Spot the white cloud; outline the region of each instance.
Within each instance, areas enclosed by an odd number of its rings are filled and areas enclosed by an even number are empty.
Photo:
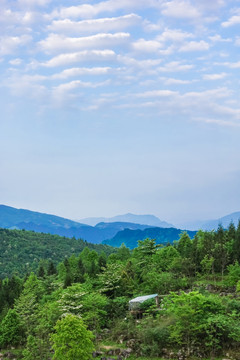
[[[40,98],[46,97],[46,95],[48,91],[46,87],[41,83],[47,79],[47,77],[45,76],[36,74],[34,75],[27,75],[29,74],[22,75],[18,75],[20,74],[14,72],[11,76],[4,80],[4,85],[11,90],[11,91],[14,96],[20,96],[18,97],[27,96],[30,98],[32,98],[40,100]]]
[[[190,70],[194,68],[194,65],[190,64],[184,64],[178,61],[174,61],[170,62],[161,67],[159,67],[156,69],[160,72],[173,72],[186,71]]]
[[[213,36],[209,36],[209,39],[214,42],[232,42],[232,39],[228,38],[223,38],[218,34],[217,34]]]
[[[9,61],[10,64],[16,66],[17,66],[21,65],[22,61],[22,59],[18,58],[14,59],[13,59]]]
[[[142,52],[155,52],[159,50],[163,45],[159,42],[155,40],[148,40],[140,39],[135,42],[132,43],[132,46],[134,50]]]
[[[14,54],[18,48],[27,44],[32,40],[32,37],[28,35],[23,35],[19,36],[0,36],[0,55],[5,55]]]
[[[163,7],[162,14],[166,16],[181,19],[188,19],[192,20],[193,19],[198,18],[202,15],[201,14],[197,8],[193,6],[192,5],[189,1],[179,0],[175,0],[167,2],[163,5]]]
[[[53,21],[51,25],[48,26],[48,30],[56,32],[73,33],[84,33],[103,32],[116,31],[120,31],[125,28],[138,25],[141,21],[141,16],[134,14],[129,14],[122,16],[109,18],[89,19],[90,20],[75,21],[69,20],[71,19],[57,20]]]
[[[87,89],[95,89],[100,87],[109,86],[111,80],[107,80],[103,82],[84,82],[80,80],[75,80],[70,82],[61,84],[52,88],[52,98],[55,104],[56,104],[61,107],[64,106],[70,102],[70,101],[80,97],[84,97],[84,94]],[[81,104],[81,109],[86,108],[86,110],[90,110],[89,106],[86,103],[86,98],[83,104]],[[91,101],[91,97],[87,99],[89,100],[87,101]],[[90,105],[90,107],[93,106],[94,108],[94,105]]]
[[[153,7],[159,6],[159,2],[156,0],[149,0],[147,4],[145,0],[123,0],[119,1],[113,0],[109,0],[107,1],[103,1],[93,5],[89,4],[84,4],[76,6],[63,7],[58,11],[54,11],[51,17],[68,18],[91,18],[95,17],[99,14],[105,12],[114,12],[120,10],[129,10],[148,7],[154,6]]]
[[[25,6],[31,7],[40,6],[45,6],[53,0],[19,0],[17,1],[20,5]]]
[[[145,31],[148,32],[155,32],[161,30],[163,27],[163,23],[160,22],[160,21],[157,23],[152,23],[148,20],[145,19],[143,22],[143,26]]]
[[[210,99],[213,101],[217,99],[220,99],[231,96],[232,91],[225,87],[221,87],[221,88],[214,89],[201,91],[191,91],[182,95],[182,97],[194,99]]]
[[[179,29],[172,29],[166,28],[163,32],[162,34],[157,37],[157,40],[162,41],[163,41],[181,42],[189,38],[193,38],[194,36],[193,34],[183,31]]]
[[[169,90],[150,90],[152,91],[147,91],[143,93],[136,94],[136,97],[141,97],[145,98],[154,97],[169,97],[178,95],[178,92]]]
[[[206,41],[202,40],[198,42],[196,41],[191,41],[181,46],[179,49],[180,52],[184,52],[199,51],[205,51],[209,50],[210,46]]]
[[[38,63],[38,65],[49,67],[65,66],[66,65],[78,62],[83,62],[85,61],[90,62],[94,61],[95,62],[108,60],[109,61],[116,59],[116,55],[114,51],[110,50],[85,50],[79,52],[63,54],[56,56],[44,63]]]
[[[204,0],[198,1],[200,0],[195,0],[196,6],[197,6],[202,10],[206,12],[211,11],[216,11],[220,8],[225,6],[226,5],[226,1],[224,0],[213,0],[215,1]]]
[[[238,37],[240,36],[236,37],[235,42],[236,47],[237,46],[240,46],[240,37]]]
[[[233,121],[218,119],[201,117],[198,117],[193,119],[193,120],[203,122],[209,124],[215,124],[219,126],[236,127],[240,127],[240,123],[233,122]]]
[[[128,56],[118,55],[117,58],[118,61],[129,67],[132,67],[136,69],[138,68],[147,70],[145,69],[153,68],[160,64],[162,61],[162,59],[153,59],[139,60]]]
[[[171,78],[161,78],[161,80],[165,83],[163,84],[170,85],[184,85],[189,84],[194,81],[186,80]]]
[[[234,15],[226,21],[221,23],[222,27],[226,27],[225,28],[240,24],[240,13],[235,15]]]
[[[237,69],[240,68],[240,61],[236,62],[231,62],[233,63],[228,62],[222,63],[218,63],[218,65],[224,65],[228,67],[233,69]]]
[[[73,68],[67,69],[61,72],[62,73],[55,74],[50,77],[53,79],[66,79],[70,77],[75,77],[83,75],[105,75],[109,73],[112,69],[113,68],[107,67],[95,67],[93,68]]]
[[[102,33],[86,37],[81,37],[77,38],[67,37],[63,35],[54,34],[50,34],[47,39],[43,40],[38,43],[41,49],[47,53],[62,52],[69,52],[83,49],[94,48],[94,49],[103,48],[125,44],[130,37],[130,33],[117,33],[113,34]]]
[[[61,84],[53,88],[53,90],[58,92],[63,93],[71,91],[77,88],[96,88],[102,86],[104,86],[110,83],[107,81],[98,83],[92,82],[84,82],[80,80],[76,80],[67,83]]]
[[[206,80],[220,80],[226,77],[228,75],[225,73],[220,73],[218,74],[207,74],[203,75],[203,79]]]

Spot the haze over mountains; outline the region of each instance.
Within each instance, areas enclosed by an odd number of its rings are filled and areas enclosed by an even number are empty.
[[[158,243],[162,243],[171,242],[178,239],[181,231],[187,229],[190,237],[194,236],[196,230],[200,229],[207,230],[212,230],[217,228],[220,222],[226,229],[232,220],[236,226],[240,217],[240,212],[233,213],[216,220],[197,222],[184,224],[177,229],[177,228],[153,215],[140,215],[130,214],[120,215],[110,218],[90,218],[82,219],[81,222],[71,220],[57,216],[22,209],[18,209],[4,205],[0,205],[0,227],[11,229],[23,229],[52,234],[56,234],[61,236],[80,238],[92,243],[98,244],[103,242],[113,246],[119,246],[124,242],[128,247],[133,248],[137,245],[137,241],[145,239],[146,237],[155,238]]]
[[[235,212],[228,215],[222,217],[218,219],[208,220],[202,221],[186,222],[180,225],[180,229],[185,227],[190,230],[195,230],[199,229],[206,230],[216,230],[220,224],[225,228],[227,228],[232,221],[236,227],[237,226],[240,219],[240,212]]]
[[[93,226],[84,224],[57,216],[22,209],[18,209],[0,204],[0,227],[11,229],[23,229],[46,233],[55,234],[68,237],[80,238],[96,244],[101,243],[103,240],[110,239],[115,236],[118,232],[125,229],[136,230],[143,230],[152,226],[143,223],[139,224],[127,222],[111,222],[107,223],[101,222]],[[159,219],[153,216],[146,216],[146,217],[150,223],[150,220],[157,222],[162,223]],[[138,216],[130,214],[136,220]],[[139,216],[140,220],[141,216]]]
[[[94,226],[100,222],[110,223],[113,222],[123,222],[139,224],[143,224],[156,227],[160,227],[167,228],[173,227],[175,226],[171,224],[164,221],[162,221],[157,217],[153,215],[138,215],[129,213],[127,214],[114,216],[109,218],[103,217],[93,217],[81,219],[80,218],[79,222],[93,226]]]

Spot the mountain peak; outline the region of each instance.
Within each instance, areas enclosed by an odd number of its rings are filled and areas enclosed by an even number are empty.
[[[127,214],[118,215],[113,217],[107,218],[100,217],[98,218],[96,217],[86,218],[79,220],[79,222],[94,226],[101,222],[107,223],[116,222],[123,222],[139,224],[146,225],[161,227],[167,228],[172,227],[173,227],[173,225],[164,221],[162,221],[157,217],[155,215],[147,214],[143,215],[139,215],[131,213],[125,213]]]

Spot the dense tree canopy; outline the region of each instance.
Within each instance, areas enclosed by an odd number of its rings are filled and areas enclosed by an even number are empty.
[[[240,290],[240,266],[238,260],[240,256],[239,240],[240,226],[235,228],[232,223],[226,231],[220,225],[216,232],[199,231],[192,240],[183,232],[178,240],[166,246],[158,246],[153,238],[140,241],[138,247],[131,252],[123,243],[120,248],[112,251],[84,246],[80,252],[70,254],[57,264],[50,260],[40,261],[34,271],[21,278],[13,274],[0,281],[0,345],[2,349],[14,346],[22,349],[22,360],[75,359],[88,359],[94,347],[98,347],[98,339],[104,337],[105,329],[111,329],[109,340],[118,341],[119,338],[134,341],[133,349],[137,357],[144,356],[163,356],[163,349],[184,350],[187,356],[195,355],[216,357],[224,351],[240,351],[240,299],[237,294]],[[159,309],[151,303],[146,303],[139,310],[142,317],[141,321],[136,322],[135,315],[128,312],[128,303],[131,298],[149,294],[159,294],[160,304]],[[83,342],[81,349],[75,344]],[[15,264],[20,268],[22,264]]]

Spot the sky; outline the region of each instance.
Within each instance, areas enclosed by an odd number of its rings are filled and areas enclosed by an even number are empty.
[[[186,221],[212,219],[240,210],[240,91],[240,0],[120,0],[95,1],[67,0],[0,0],[0,193],[0,204],[54,214],[73,219],[95,216],[112,216],[129,212],[137,214],[154,214],[163,220],[176,224]]]

